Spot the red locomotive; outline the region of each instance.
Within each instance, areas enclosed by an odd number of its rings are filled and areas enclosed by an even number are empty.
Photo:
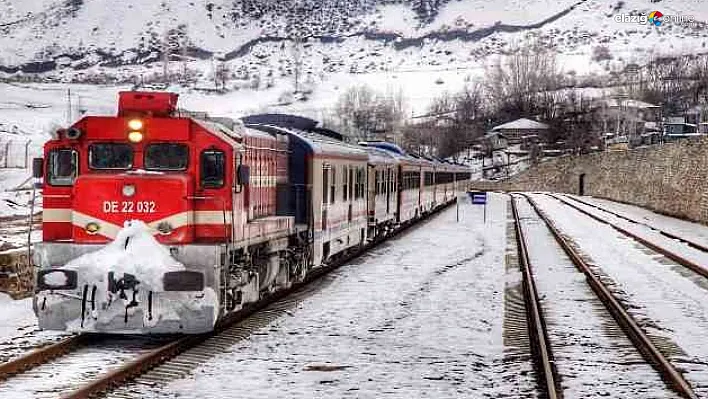
[[[302,281],[310,271],[454,200],[470,176],[467,168],[439,161],[412,157],[389,143],[369,143],[365,146],[345,143],[337,133],[317,127],[317,121],[289,115],[257,115],[241,119],[215,118],[177,111],[177,94],[152,92],[121,92],[117,117],[86,116],[45,144],[43,162],[36,162],[35,176],[44,178],[43,241],[34,247],[34,264],[39,267],[34,307],[43,329],[121,333],[198,333],[211,330],[218,319],[263,296]]]

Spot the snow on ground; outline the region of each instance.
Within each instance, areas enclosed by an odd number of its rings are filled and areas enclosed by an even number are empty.
[[[29,206],[31,199],[31,190],[25,189],[32,186],[31,171],[28,169],[0,169],[0,219],[4,217],[18,217],[22,216],[27,217],[29,214]],[[41,202],[40,206],[35,212],[41,210]]]
[[[610,227],[586,216],[556,200],[543,195],[532,196],[563,233],[570,236],[582,253],[592,259],[594,265],[615,282],[615,291],[622,293],[628,309],[650,335],[662,338],[680,348],[679,353],[673,356],[674,363],[681,369],[699,395],[708,395],[708,365],[705,361],[708,357],[708,342],[704,339],[708,326],[708,281],[652,252],[633,240],[627,238]]]
[[[460,206],[460,223],[456,222],[456,211],[454,207],[407,233],[375,249],[361,259],[336,271],[333,283],[300,304],[291,317],[280,319],[198,369],[193,377],[172,383],[163,395],[171,397],[202,397],[223,398],[238,397],[272,398],[286,396],[293,398],[328,397],[495,397],[527,397],[534,394],[535,381],[523,377],[520,366],[503,362],[502,319],[503,309],[506,196],[492,195],[487,224],[482,223],[482,208],[464,204]],[[307,369],[321,364],[344,367],[335,371],[311,371]]]
[[[644,239],[684,258],[698,265],[708,265],[708,254],[689,245],[663,235],[659,232],[644,225],[630,222],[608,213],[578,202],[574,202],[578,207],[592,214],[635,234]],[[700,232],[708,232],[708,227],[671,218],[665,217],[663,223],[672,226],[681,226],[685,228],[691,225],[694,232],[687,236],[681,231],[676,231],[677,235],[681,237],[694,237],[700,234]],[[697,241],[701,242],[705,242],[705,235]]]
[[[2,310],[2,316],[0,319],[0,339],[4,339],[16,335],[21,329],[32,328],[36,323],[36,319],[32,310],[31,303],[31,299],[14,300],[6,294],[0,292],[0,307]]]
[[[644,398],[657,398],[678,397],[667,389],[659,374],[647,363],[615,322],[587,283],[584,276],[573,264],[555,240],[543,221],[536,214],[526,200],[517,201],[522,227],[528,242],[529,256],[541,303],[548,333],[565,397],[576,398],[614,397],[619,398],[639,397]]]
[[[28,350],[38,345],[42,345],[58,339],[64,335],[55,332],[39,331],[37,325],[37,320],[32,309],[32,299],[30,298],[19,300],[14,300],[4,293],[0,293],[0,362],[4,362],[10,359],[18,356],[24,353]]]
[[[536,384],[527,361],[505,357],[509,350],[503,342],[504,291],[512,276],[505,272],[507,196],[491,193],[486,225],[482,220],[482,208],[463,202],[459,208],[459,223],[454,206],[329,275],[331,282],[299,304],[297,308],[197,369],[191,377],[173,382],[160,392],[145,392],[150,397],[272,398],[286,396],[295,398],[324,397],[483,397],[498,398],[535,397]],[[708,345],[703,337],[708,329],[708,282],[625,238],[616,231],[544,195],[533,196],[564,233],[570,235],[583,253],[617,284],[617,290],[646,331],[677,346],[673,359],[703,395],[708,382]],[[621,335],[612,325],[596,318],[604,309],[592,305],[582,276],[561,264],[557,250],[535,220],[525,218],[524,225],[532,242],[530,252],[553,331],[572,342],[558,351],[560,367],[575,362],[579,370],[596,366],[606,367],[604,372],[564,385],[571,393],[590,388],[573,383],[604,384],[608,394],[622,388],[628,396],[658,397],[660,383],[653,385],[656,375],[614,334]],[[0,361],[58,337],[52,333],[38,332],[30,300],[13,301],[0,293]],[[634,208],[648,220],[663,220],[660,216]],[[665,221],[689,231],[689,223]],[[86,364],[95,364],[98,358],[91,354]],[[41,385],[30,385],[28,397]]]
[[[706,243],[708,246],[708,226],[701,224],[655,213],[647,209],[632,205],[620,203],[604,199],[591,197],[580,197],[582,200],[610,210],[620,215],[639,221],[684,238],[689,239],[698,243]]]
[[[156,347],[160,342],[156,339],[149,337],[117,336],[104,336],[95,338],[89,345],[77,349],[48,363],[42,364],[19,375],[12,377],[0,384],[0,397],[15,399],[54,399],[68,395],[98,376],[118,367],[123,364]]]
[[[32,196],[31,190],[17,188],[31,186],[32,182],[30,178],[31,172],[26,169],[0,169],[0,252],[10,249],[18,248],[26,246],[27,236],[28,219],[30,212],[30,204]],[[42,208],[41,197],[38,191],[34,210],[35,214],[40,212]],[[32,241],[37,243],[41,238],[41,231],[35,229],[32,234]]]

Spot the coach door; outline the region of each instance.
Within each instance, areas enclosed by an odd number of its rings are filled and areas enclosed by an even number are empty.
[[[330,167],[326,166],[323,166],[322,173],[322,197],[321,218],[322,220],[321,225],[323,231],[327,230],[327,210],[328,206],[329,182]]]
[[[386,171],[385,188],[386,186],[386,211],[387,215],[390,214],[390,208],[392,181],[392,171],[389,167]]]

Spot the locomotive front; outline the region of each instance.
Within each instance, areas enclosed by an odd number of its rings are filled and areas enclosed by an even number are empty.
[[[178,95],[170,93],[121,92],[117,117],[86,116],[68,129],[61,131],[45,145],[43,165],[37,162],[35,176],[43,176],[43,241],[35,246],[33,260],[38,269],[34,305],[41,329],[120,333],[198,333],[211,330],[219,315],[219,266],[224,244],[229,238],[233,217],[231,201],[233,172],[229,159],[234,159],[237,143],[214,134],[191,118],[174,117]]]

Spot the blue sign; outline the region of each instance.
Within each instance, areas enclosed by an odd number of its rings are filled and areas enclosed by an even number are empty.
[[[469,194],[471,198],[472,204],[482,205],[486,205],[487,201],[487,197],[486,192],[470,192],[467,194]]]

